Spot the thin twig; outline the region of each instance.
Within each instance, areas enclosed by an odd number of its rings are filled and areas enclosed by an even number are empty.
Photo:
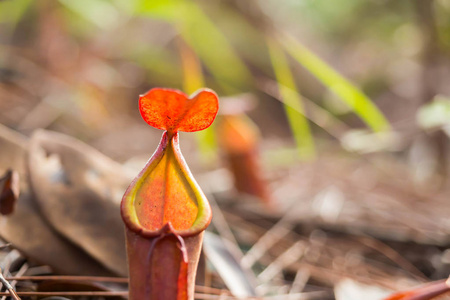
[[[304,114],[304,116],[327,132],[332,136],[338,140],[341,140],[345,133],[350,129],[348,125],[341,121],[332,114],[318,105],[313,101],[306,97],[302,94],[300,94],[302,99],[306,101],[305,102],[306,110],[310,112],[310,114]],[[280,97],[277,87],[279,83],[275,81],[268,78],[261,77],[257,81],[258,89],[263,92],[298,112],[303,114],[303,112],[299,111],[298,108],[291,106]],[[282,87],[291,93],[299,93],[289,88],[289,87],[284,86]]]
[[[308,281],[310,277],[310,273],[309,273],[308,269],[303,267],[298,270],[295,277],[290,289],[289,294],[293,294],[302,292]]]
[[[286,213],[278,222],[259,239],[245,255],[241,261],[241,264],[246,267],[249,268],[262,256],[267,252],[267,250],[284,237],[290,232],[294,225],[290,220],[291,217],[289,213]]]
[[[10,281],[14,280],[17,281],[44,281],[48,280],[55,281],[83,281],[98,282],[121,283],[128,283],[130,279],[121,277],[108,277],[86,276],[58,276],[52,275],[54,276],[31,276],[9,277],[5,278]],[[231,292],[227,290],[214,288],[210,287],[196,285],[195,287],[196,291],[200,292],[220,295],[224,293],[231,295]]]
[[[4,278],[0,268],[0,280],[4,286],[5,286],[8,291],[8,292],[4,294],[9,295],[11,295],[14,300],[21,300],[20,298],[14,290],[13,288],[8,281]],[[0,295],[2,295],[1,293]]]
[[[111,297],[124,296],[124,297],[128,296],[128,291],[61,291],[55,292],[18,292],[13,296],[15,300],[22,300],[18,296],[28,297],[31,296],[45,297],[58,296],[82,296]],[[199,293],[195,293],[195,299],[218,299],[218,297],[223,297],[223,294],[215,295],[205,294]],[[0,296],[6,296],[11,295],[7,292],[0,292]],[[225,295],[231,299],[237,299],[236,297],[229,295]],[[261,298],[248,298],[251,299],[263,299]]]
[[[381,241],[367,235],[355,238],[364,245],[373,249],[379,252],[389,259],[394,262],[407,271],[418,280],[427,280],[427,277],[416,267],[399,253],[389,246]]]
[[[263,282],[268,282],[274,278],[277,274],[281,272],[284,268],[286,266],[293,263],[298,260],[302,257],[307,247],[305,242],[299,241],[293,245],[285,251],[257,276]]]
[[[52,275],[54,276],[31,276],[11,277],[7,277],[8,280],[25,281],[42,281],[49,280],[56,281],[60,280],[75,281],[88,281],[99,282],[122,283],[128,283],[128,278],[116,277],[108,277],[86,276],[58,276]]]
[[[128,291],[65,291],[63,292],[17,292],[16,294],[17,298],[13,298],[16,300],[20,300],[19,296],[27,297],[30,296],[42,296],[46,297],[57,296],[88,296],[107,297],[128,296]],[[0,296],[4,296],[9,294],[6,292],[0,292]]]
[[[16,275],[18,277],[22,276],[28,269],[28,264],[24,263],[19,270]],[[10,280],[6,279],[9,281],[12,288],[15,289],[15,286],[17,282],[16,280]],[[0,299],[2,300],[6,300],[6,296],[4,296]]]
[[[249,297],[243,299],[249,300],[262,300],[295,299],[301,300],[312,299],[322,299],[329,293],[322,291],[313,291],[315,292],[310,292],[290,294],[284,294],[272,296],[258,297]],[[213,295],[199,294],[195,294],[194,297],[199,300],[214,299],[218,300],[227,299],[241,299],[243,298],[237,298],[233,296],[227,296],[221,295]]]

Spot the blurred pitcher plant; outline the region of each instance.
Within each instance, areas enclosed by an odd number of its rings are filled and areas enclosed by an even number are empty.
[[[121,206],[121,213],[126,229],[126,239],[130,281],[129,290],[129,299],[134,300],[148,299],[181,300],[194,299],[195,278],[204,232],[212,217],[210,206],[205,196],[193,177],[181,153],[179,145],[179,131],[192,132],[205,129],[211,125],[218,111],[218,97],[213,91],[206,89],[199,90],[190,97],[177,90],[155,88],[140,97],[139,102],[140,113],[145,121],[153,127],[164,130],[159,146],[144,168],[129,186],[124,195]]]
[[[250,99],[253,99],[249,95],[243,94],[232,98],[228,98],[222,107],[221,115],[217,126],[217,135],[221,137],[218,142],[224,153],[226,162],[233,176],[235,188],[238,192],[252,196],[262,201],[267,208],[272,209],[274,208],[267,182],[265,180],[263,171],[260,165],[259,149],[261,137],[258,127],[253,122],[245,113],[251,106]]]

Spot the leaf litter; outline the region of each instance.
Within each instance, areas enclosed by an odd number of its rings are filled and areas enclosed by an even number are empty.
[[[450,267],[445,261],[448,240],[446,215],[445,193],[429,196],[418,188],[404,188],[406,179],[401,165],[375,158],[371,163],[333,157],[297,167],[275,170],[273,175],[269,172],[267,178],[273,178],[270,183],[278,209],[269,211],[260,201],[210,182],[211,178],[227,181],[228,172],[203,173],[201,183],[215,200],[213,207],[220,217],[213,221],[210,231],[223,241],[221,246],[205,240],[206,246],[216,248],[210,258],[221,254],[222,264],[235,265],[235,273],[248,279],[249,291],[245,296],[250,299],[253,295],[260,299],[335,299],[343,287],[356,293],[357,285],[348,282],[360,283],[359,288],[370,294],[370,287],[378,287],[386,294],[402,290],[409,290],[418,285],[447,276]],[[114,226],[98,226],[97,231],[91,231],[91,222],[96,223],[95,215],[108,212],[103,206],[116,207],[115,191],[120,184],[126,185],[129,173],[124,167],[72,138],[50,132],[41,132],[33,135],[30,141],[23,137],[13,138],[18,133],[2,128],[0,138],[2,149],[11,149],[5,154],[12,159],[2,161],[1,170],[13,169],[23,174],[19,183],[21,192],[11,215],[2,216],[0,234],[11,246],[1,250],[3,258],[15,252],[15,261],[2,269],[5,278],[10,281],[20,297],[35,295],[70,297],[77,295],[94,299],[101,297],[124,297],[126,289],[126,280],[120,283],[114,282],[124,266],[119,243],[102,243],[96,238],[112,236],[121,239],[121,229],[113,230]],[[232,299],[239,295],[241,282],[226,280],[216,268],[221,266],[215,258],[202,283],[196,286],[196,299]],[[63,220],[51,222],[51,209],[41,210],[43,195],[47,195],[57,210],[81,211],[80,201],[68,200],[90,195],[90,216],[78,225],[74,216],[72,228],[57,228],[56,223],[69,224]],[[77,285],[64,284],[82,281],[93,283],[98,277],[78,277],[83,275],[108,276],[109,284],[103,284],[101,292],[90,284],[87,291],[70,291]],[[40,291],[37,281],[59,280],[63,291]],[[27,149],[46,148],[32,152],[40,158],[30,158]],[[386,176],[384,165],[389,165],[391,174],[399,174],[391,178]],[[107,222],[120,222],[119,216],[111,215]],[[65,162],[65,157],[75,157],[77,163]],[[36,275],[49,275],[56,274],[44,280]],[[31,170],[24,169],[27,159]],[[59,274],[74,275],[67,279]],[[85,156],[95,156],[94,161]],[[47,264],[51,269],[40,267]],[[119,177],[110,174],[125,174]],[[116,265],[108,267],[114,260]]]

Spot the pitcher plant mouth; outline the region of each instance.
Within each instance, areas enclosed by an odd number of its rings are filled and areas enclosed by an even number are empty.
[[[121,206],[121,215],[128,229],[143,237],[150,238],[160,236],[169,232],[182,237],[188,237],[201,233],[210,224],[212,216],[211,209],[206,197],[193,177],[181,153],[179,145],[178,132],[172,133],[165,130],[158,147],[143,169],[132,182],[124,194]]]

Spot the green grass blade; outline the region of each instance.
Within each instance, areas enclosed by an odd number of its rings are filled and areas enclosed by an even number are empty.
[[[109,29],[117,26],[117,22],[120,16],[120,12],[118,10],[114,5],[107,1],[101,0],[79,0],[75,1],[67,0],[60,0],[58,1],[68,9],[78,14],[88,21],[95,25],[99,28],[104,29]]]
[[[181,20],[177,20],[178,28],[182,36],[189,45],[193,48],[205,65],[211,72],[218,82],[222,82],[238,88],[235,92],[238,92],[240,87],[243,88],[249,85],[251,76],[247,68],[235,52],[223,34],[196,3],[186,2],[185,8],[186,10],[184,16]]]
[[[308,121],[307,120],[304,115],[304,110],[302,100],[299,94],[287,61],[282,49],[273,39],[267,39],[267,43],[269,50],[271,62],[278,82],[278,86],[281,97],[286,104],[284,106],[289,123],[298,147],[299,155],[301,159],[312,159],[315,155],[315,147]]]
[[[218,158],[218,147],[214,127],[213,125],[208,128],[202,131],[195,132],[195,136],[200,154],[200,161],[206,165],[211,165],[217,162]]]
[[[183,0],[160,0],[156,1],[138,0],[134,0],[134,9],[133,14],[140,15],[154,19],[160,19],[172,22],[176,19],[182,18],[185,13],[184,4]],[[130,1],[132,0],[125,0]]]
[[[205,86],[205,82],[200,61],[195,52],[181,40],[178,45],[179,45],[180,54],[183,68],[183,81],[184,91],[189,95],[201,88]],[[204,130],[196,132],[195,133],[196,140],[201,154],[201,159],[205,164],[209,164],[217,160],[217,152],[218,148],[215,133],[212,125],[210,127]]]
[[[281,42],[287,52],[298,62],[308,70],[320,81],[328,88],[342,99],[372,130],[376,132],[390,130],[390,125],[382,113],[364,93],[332,68],[316,55],[290,36],[286,36],[281,39]]]
[[[194,51],[183,41],[180,38],[178,41],[178,47],[180,55],[183,72],[183,86],[184,92],[189,95],[195,92],[200,88],[204,87],[205,83],[201,64],[198,57]]]
[[[178,31],[182,37],[198,55],[202,62],[215,78],[218,85],[231,94],[241,92],[246,89],[251,82],[251,75],[246,66],[235,52],[223,33],[214,23],[198,4],[190,1],[182,0],[172,0],[152,1],[136,0],[135,10],[135,14],[145,16],[151,18],[164,19],[173,25]]]
[[[0,1],[0,23],[9,23],[11,27],[15,27],[22,18],[26,12],[33,3],[33,0],[16,0],[12,1]]]

